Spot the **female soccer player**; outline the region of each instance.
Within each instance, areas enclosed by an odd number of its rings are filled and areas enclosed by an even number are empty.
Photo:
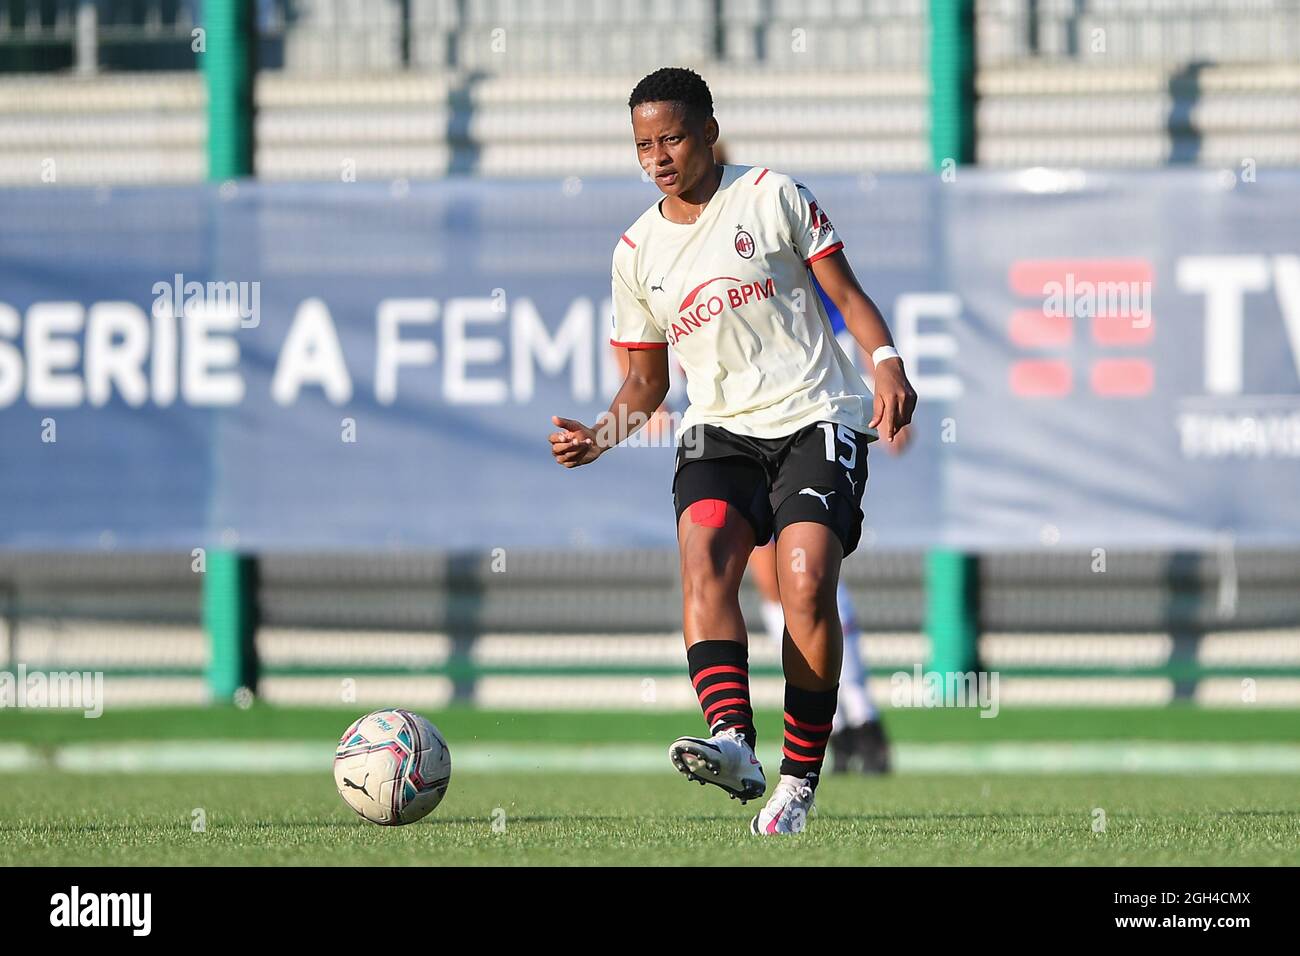
[[[750,827],[759,834],[799,832],[811,810],[835,710],[843,640],[835,599],[840,563],[859,543],[868,441],[891,440],[910,420],[915,400],[885,322],[852,273],[828,216],[805,186],[767,168],[715,164],[712,150],[719,133],[709,88],[695,72],[667,67],[638,82],[629,99],[635,146],[641,166],[664,194],[619,238],[612,259],[614,346],[629,349],[629,369],[621,388],[594,428],[556,415],[550,442],[556,462],[570,468],[590,463],[626,438],[659,407],[669,388],[667,345],[672,345],[686,375],[689,405],[680,430],[673,487],[684,593],[684,630],[689,670],[711,737],[680,737],[668,750],[674,766],[688,778],[715,784],[743,802],[764,795],[767,782],[754,752],[755,734],[749,693],[747,635],[737,595],[750,551],[775,535],[779,589],[784,615],[785,732],[779,784]],[[847,327],[874,363],[875,399],[833,338],[813,277],[843,314]]]
[[[890,748],[883,722],[869,692],[870,671],[861,656],[855,610],[846,586],[841,579],[836,593],[837,607],[843,635],[842,667],[838,687],[838,702],[828,743],[831,771],[839,773],[856,770],[868,775],[888,773],[890,768]],[[780,602],[775,550],[772,542],[754,548],[749,557],[749,568],[761,599],[761,614],[771,643],[779,653],[784,640],[784,613]],[[674,427],[667,399],[642,427],[655,439]],[[626,376],[629,370],[631,350],[609,346],[621,375]],[[837,308],[821,293],[836,338],[845,327]],[[903,450],[911,431],[909,427],[900,430],[887,448],[897,454]],[[725,164],[722,148],[714,147],[715,161]]]

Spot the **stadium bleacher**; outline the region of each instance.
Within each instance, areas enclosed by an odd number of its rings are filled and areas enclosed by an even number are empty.
[[[613,706],[640,698],[639,683],[647,677],[673,677],[680,669],[680,595],[676,554],[656,551],[598,552],[558,551],[516,555],[509,575],[491,573],[489,556],[436,554],[266,555],[259,561],[257,654],[263,669],[261,696],[271,702],[328,704],[338,698],[340,676],[366,676],[366,693],[380,697],[399,688],[404,697],[443,705],[454,699],[489,706],[507,699],[541,708]],[[1300,557],[1293,552],[1113,554],[1104,579],[1092,571],[1089,553],[987,555],[980,578],[981,661],[1001,674],[1007,702],[1022,705],[1156,706],[1180,698],[1217,706],[1242,706],[1241,675],[1258,678],[1258,706],[1295,706],[1300,700],[1300,647],[1294,637]],[[22,660],[30,669],[94,668],[106,671],[115,702],[184,704],[203,701],[208,649],[199,617],[199,583],[186,554],[0,555],[0,667]],[[929,656],[921,554],[867,552],[846,563],[845,576],[858,608],[862,655],[877,671],[873,692],[888,701],[890,672],[921,665]],[[757,639],[752,646],[756,700],[780,703],[780,669],[775,648]],[[754,634],[763,632],[757,594],[747,583],[741,601]],[[588,583],[583,613],[575,614],[565,585],[577,579]],[[678,705],[692,705],[689,689],[665,679],[653,703],[664,707],[663,694],[685,692]]]
[[[667,61],[708,70],[731,154],[816,173],[922,169],[928,164],[926,4],[918,0],[676,2],[672,3],[522,2],[280,0],[259,5],[258,174],[269,179],[338,179],[342,153],[360,180],[471,174],[524,177],[637,175],[624,143],[626,118],[618,107],[631,79]],[[1231,164],[1246,156],[1263,165],[1300,163],[1300,4],[1294,0],[1142,2],[985,0],[977,5],[978,160],[985,166]],[[135,4],[135,21],[102,23],[86,37],[82,3],[62,0],[19,19],[23,4],[0,4],[0,183],[39,183],[44,159],[58,149],[57,183],[195,182],[204,178],[205,96],[198,72],[159,69],[153,50],[166,38],[188,37],[194,17],[186,2]],[[34,62],[34,49],[61,72],[15,72]],[[560,123],[570,134],[562,146],[550,134]]]

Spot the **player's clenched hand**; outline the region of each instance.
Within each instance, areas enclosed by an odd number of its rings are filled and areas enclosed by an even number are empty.
[[[551,451],[557,462],[567,468],[572,468],[595,461],[604,450],[597,444],[595,431],[579,422],[553,415],[552,421],[561,430],[550,435]]]
[[[871,424],[887,442],[893,442],[900,430],[910,423],[917,397],[904,372],[902,362],[895,357],[881,362],[875,367],[875,385],[873,418]]]

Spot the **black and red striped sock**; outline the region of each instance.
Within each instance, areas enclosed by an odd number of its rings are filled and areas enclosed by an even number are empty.
[[[805,690],[786,683],[785,698],[783,758],[780,767],[780,774],[805,777],[812,773],[820,773],[837,704],[838,686],[822,691]]]
[[[747,646],[734,641],[724,640],[709,640],[695,643],[687,651],[689,673],[710,731],[716,733],[728,727],[734,727],[742,733],[751,747],[755,745],[756,736],[750,697]]]

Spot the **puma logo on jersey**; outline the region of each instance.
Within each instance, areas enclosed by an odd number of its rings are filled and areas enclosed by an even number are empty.
[[[835,494],[833,490],[824,494],[816,492],[813,488],[802,488],[799,493],[801,495],[809,495],[819,498],[829,513],[829,504],[828,500],[831,494]]]
[[[659,284],[650,286],[650,291],[664,291],[663,283],[667,275],[662,276]]]
[[[846,471],[845,475],[851,486],[851,491],[856,495],[856,481],[852,478],[850,473]]]

